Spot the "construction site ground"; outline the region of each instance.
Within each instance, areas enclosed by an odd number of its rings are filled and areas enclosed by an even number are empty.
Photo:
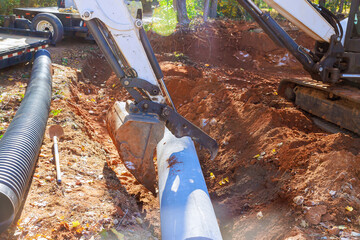
[[[313,124],[312,117],[278,95],[277,87],[281,79],[309,76],[289,53],[273,44],[269,38],[253,23],[220,20],[201,25],[190,31],[179,31],[168,37],[164,37],[151,32],[149,37],[164,74],[167,85],[179,112],[200,127],[219,142],[219,155],[212,162],[204,149],[198,152],[204,175],[224,239],[355,239],[360,237],[360,139],[342,133],[332,134],[323,131]],[[0,235],[1,239],[161,239],[159,202],[157,197],[148,192],[124,167],[106,130],[105,118],[107,111],[115,102],[130,99],[129,93],[119,87],[119,81],[114,74],[96,44],[79,39],[68,38],[55,47],[50,47],[53,63],[53,94],[48,126],[59,124],[65,129],[65,137],[59,144],[63,181],[61,185],[56,184],[56,175],[52,152],[52,140],[46,135],[24,206],[16,221],[8,231]],[[2,71],[0,75],[0,135],[4,134],[24,95],[31,71],[31,64],[23,64]],[[290,25],[285,25],[291,36],[305,47],[312,48],[314,42]]]

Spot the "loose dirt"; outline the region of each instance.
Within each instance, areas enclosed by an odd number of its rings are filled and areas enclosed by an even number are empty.
[[[360,161],[359,152],[360,140],[341,133],[331,134],[322,131],[313,124],[310,115],[277,95],[277,87],[281,79],[309,76],[290,54],[276,46],[255,24],[227,21],[215,21],[201,26],[190,32],[178,32],[166,38],[149,32],[150,39],[165,76],[165,80],[179,112],[217,140],[220,146],[219,153],[214,161],[210,161],[206,152],[202,150],[198,152],[205,177],[224,239],[324,239],[346,237],[350,238],[360,231],[360,196],[359,187]],[[129,99],[129,95],[118,86],[118,81],[96,45],[79,40],[67,39],[55,48],[50,48],[53,57],[54,77],[53,100],[48,125],[59,124],[64,127],[66,136],[59,144],[64,183],[59,187],[55,182],[55,171],[51,153],[52,140],[45,137],[30,190],[18,220],[7,232],[0,235],[2,239],[114,239],[117,232],[125,235],[125,239],[160,239],[160,219],[158,199],[141,186],[124,167],[107,133],[105,121],[106,112],[114,102]],[[32,68],[22,65],[3,71],[0,76],[2,134],[6,129],[19,104]],[[311,48],[313,42],[298,31],[287,26],[292,37],[306,47]]]

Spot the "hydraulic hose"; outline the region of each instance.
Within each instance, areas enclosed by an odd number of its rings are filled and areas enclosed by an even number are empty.
[[[303,66],[305,70],[312,74],[315,73],[316,75],[318,70],[314,69],[315,63],[309,54],[308,54],[302,49],[300,47],[281,27],[268,13],[263,12],[255,6],[251,0],[237,0],[240,5],[247,11],[262,28],[273,41],[280,46],[286,48]]]
[[[19,109],[0,142],[0,232],[5,231],[13,222],[22,202],[29,185],[33,172],[42,144],[48,118],[51,100],[52,81],[51,72],[51,64],[50,53],[45,50],[39,50],[35,55],[30,82],[29,82],[26,93]]]

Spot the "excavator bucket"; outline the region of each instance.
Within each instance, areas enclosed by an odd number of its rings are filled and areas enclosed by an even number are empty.
[[[165,126],[158,118],[157,115],[146,114],[142,113],[133,113],[128,110],[131,104],[132,103],[116,102],[107,115],[107,127],[109,133],[126,168],[132,173],[139,183],[143,185],[155,195],[156,189],[156,173],[153,160],[154,151],[159,141],[163,138]]]

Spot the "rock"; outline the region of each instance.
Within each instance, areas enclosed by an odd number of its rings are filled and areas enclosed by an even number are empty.
[[[326,214],[322,216],[321,221],[325,222],[332,221],[336,218],[332,215],[328,213],[326,213]]]
[[[201,127],[205,127],[209,122],[209,120],[207,119],[201,119],[200,124]]]
[[[304,197],[299,195],[300,196],[296,196],[293,200],[296,205],[302,205],[304,202]]]
[[[336,194],[336,191],[332,190],[330,190],[329,193],[333,198]]]
[[[328,230],[329,234],[334,235],[338,235],[340,231],[341,230],[337,227],[334,227]]]
[[[320,205],[313,207],[308,210],[305,215],[305,217],[306,221],[310,223],[310,224],[317,225],[320,223],[322,215],[326,214],[327,208],[325,205]]]
[[[143,220],[142,219],[138,217],[137,219],[136,217],[136,222],[141,225],[142,223],[143,225]]]
[[[264,217],[262,212],[261,211],[256,214],[258,215],[256,215],[259,220],[263,218]]]
[[[302,219],[299,225],[304,228],[307,228],[308,227],[308,223],[304,220]]]
[[[211,126],[215,126],[217,124],[217,120],[214,118],[213,117],[210,121],[210,124]]]
[[[297,235],[286,238],[285,240],[306,240],[307,238],[301,233],[297,234]]]

